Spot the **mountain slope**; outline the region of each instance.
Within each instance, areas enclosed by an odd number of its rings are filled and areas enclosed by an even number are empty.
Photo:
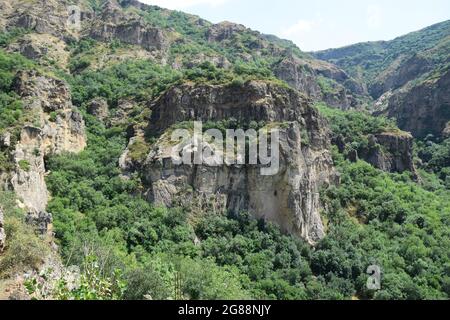
[[[448,249],[450,245],[449,143],[438,145],[429,140],[414,146],[413,136],[398,129],[393,121],[356,111],[345,111],[327,107],[325,103],[344,109],[372,101],[363,85],[338,67],[303,53],[291,43],[227,22],[214,25],[198,17],[130,1],[70,0],[0,0],[0,73],[0,213],[0,298],[29,299],[281,299],[448,299],[450,284]],[[192,132],[194,119],[204,121],[204,129],[261,129],[280,127],[280,170],[276,176],[261,176],[259,165],[176,165],[170,160],[173,153],[168,137],[177,128]],[[378,266],[382,269],[381,290],[367,289],[367,267]],[[81,28],[71,27],[67,5],[80,5]],[[218,156],[220,143],[209,142],[204,146]],[[434,85],[423,88],[428,97],[434,96]]]
[[[373,109],[377,113],[397,118],[399,126],[403,129],[411,132],[418,137],[424,137],[429,134],[440,136],[450,120],[449,89],[447,79],[450,66],[450,21],[446,21],[395,39],[391,41],[362,43],[338,49],[332,49],[314,53],[315,57],[334,63],[342,68],[355,78],[366,84],[369,92],[374,99],[378,100]],[[432,97],[423,92],[434,92]]]
[[[34,30],[41,34],[47,33],[62,39],[70,37],[79,38],[91,38],[107,42],[113,40],[139,46],[148,51],[144,55],[150,56],[177,69],[198,67],[204,63],[209,63],[220,68],[235,69],[238,73],[257,69],[264,70],[265,74],[279,78],[317,101],[324,100],[331,105],[346,109],[357,106],[367,101],[367,95],[362,86],[337,67],[314,58],[300,51],[293,43],[271,36],[267,36],[233,23],[225,22],[214,25],[198,17],[179,12],[142,4],[136,1],[123,0],[118,2],[114,1],[97,1],[46,1],[42,11],[32,11],[33,1],[18,2],[20,9],[15,11],[7,1],[0,2],[3,8],[0,23],[9,27],[18,27]],[[77,4],[81,7],[82,30],[68,28],[65,18],[67,14],[65,5]],[[33,45],[28,38],[15,45],[23,52],[33,55],[39,45]],[[44,12],[55,13],[50,18],[46,18]]]

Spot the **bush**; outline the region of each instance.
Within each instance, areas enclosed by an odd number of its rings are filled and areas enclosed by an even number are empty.
[[[25,160],[20,160],[18,164],[19,164],[20,169],[28,172],[29,170],[30,172],[30,165],[29,161]]]
[[[8,277],[18,273],[30,270],[37,270],[42,264],[49,253],[49,248],[44,239],[42,239],[36,235],[34,229],[27,225],[18,218],[9,216],[5,218],[5,229],[7,236],[7,244],[5,252],[0,258],[0,277]]]
[[[80,57],[82,58],[78,58],[71,61],[69,65],[69,69],[72,74],[78,73],[88,68],[91,64],[90,60],[85,57]]]
[[[145,267],[145,269],[135,269],[128,272],[125,276],[127,283],[127,289],[124,294],[124,299],[129,300],[145,300],[143,299],[165,300],[171,297],[171,291],[166,285],[160,274],[151,269],[151,267]]]

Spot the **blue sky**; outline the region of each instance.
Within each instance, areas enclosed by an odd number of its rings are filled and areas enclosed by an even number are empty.
[[[450,19],[450,0],[275,0],[145,0],[139,0],[145,3],[153,4],[172,9],[176,9],[195,14],[215,23],[225,20],[243,24],[255,30],[292,40],[303,50],[308,51],[339,47],[346,45],[364,41],[389,40],[409,32],[415,31],[438,22]]]

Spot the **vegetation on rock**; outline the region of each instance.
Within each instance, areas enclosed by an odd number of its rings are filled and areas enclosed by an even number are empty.
[[[340,175],[340,183],[322,190],[323,221],[327,230],[326,236],[313,247],[302,239],[285,233],[276,225],[254,218],[248,213],[204,212],[188,202],[168,209],[152,203],[144,189],[144,176],[141,172],[125,175],[119,166],[120,158],[126,148],[132,161],[139,162],[146,158],[155,139],[146,132],[154,101],[176,85],[191,83],[243,88],[250,80],[262,80],[284,88],[289,85],[275,76],[276,67],[286,58],[304,63],[296,65],[323,95],[339,96],[346,84],[357,79],[372,85],[391,64],[411,51],[416,55],[431,54],[432,63],[441,67],[448,58],[448,22],[389,42],[371,43],[315,54],[344,68],[353,78],[338,68],[316,60],[289,42],[229,23],[214,25],[197,17],[146,5],[141,11],[125,0],[119,2],[126,13],[136,13],[148,25],[167,31],[171,45],[164,54],[164,61],[135,44],[125,44],[117,40],[107,44],[88,37],[64,39],[69,58],[66,64],[43,64],[6,49],[31,30],[13,29],[0,33],[0,139],[5,132],[13,134],[11,146],[0,145],[0,183],[8,185],[7,173],[17,169],[13,160],[14,146],[24,125],[37,120],[14,90],[14,76],[21,70],[36,69],[66,81],[70,85],[73,104],[79,108],[86,123],[88,146],[78,154],[64,153],[45,155],[46,185],[51,195],[47,210],[53,214],[54,239],[38,234],[36,228],[26,223],[26,214],[13,193],[0,191],[0,206],[5,212],[6,247],[0,258],[0,281],[31,270],[39,270],[51,250],[51,241],[55,240],[64,265],[80,267],[78,286],[71,287],[65,277],[57,277],[50,285],[42,275],[25,282],[29,295],[36,299],[235,299],[449,299],[450,293],[450,139],[431,136],[414,142],[414,163],[420,170],[417,178],[415,172],[391,173],[382,171],[351,154],[356,151],[360,154],[375,146],[385,154],[393,153],[371,138],[384,132],[396,137],[410,136],[399,130],[394,120],[358,111],[343,111],[330,108],[324,103],[317,104],[321,116],[327,119],[332,132],[334,164]],[[382,270],[382,289],[377,291],[367,289],[367,267],[378,264]],[[231,118],[205,123],[204,129],[216,128],[222,131],[239,126],[238,120]],[[99,98],[107,101],[104,118],[100,119],[88,113],[91,100]],[[347,80],[339,81],[314,69],[315,64],[329,68]],[[305,129],[302,133],[303,148],[309,149],[314,143]],[[102,12],[101,1],[90,0],[85,2],[96,13]],[[258,129],[275,124],[253,121],[244,128]],[[18,162],[19,168],[29,173],[30,163],[25,159]],[[58,112],[49,113],[51,123],[58,123]],[[178,121],[172,128],[184,128],[192,124]],[[131,136],[140,137],[128,146]],[[137,54],[124,57],[124,51]],[[365,98],[364,91],[354,95]],[[320,118],[316,110],[310,116]],[[305,98],[307,108],[311,101]],[[281,101],[285,97],[272,97]]]

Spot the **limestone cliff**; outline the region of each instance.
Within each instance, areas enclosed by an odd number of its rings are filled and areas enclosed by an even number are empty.
[[[46,155],[64,152],[79,152],[86,147],[86,139],[84,129],[84,122],[79,112],[72,106],[70,93],[66,84],[60,80],[41,75],[35,71],[19,72],[14,83],[15,90],[21,97],[26,111],[29,116],[29,123],[24,126],[14,149],[13,159],[15,163],[15,169],[12,174],[11,183],[13,189],[22,200],[30,214],[38,216],[47,209],[48,193],[45,180],[46,171],[44,159]]]
[[[172,88],[165,94],[151,104],[152,115],[147,130],[150,134],[159,137],[146,158],[140,165],[140,171],[148,188],[147,195],[149,200],[166,206],[200,203],[199,207],[230,210],[236,214],[242,211],[248,211],[256,217],[277,223],[286,231],[314,243],[325,236],[320,213],[319,188],[334,183],[336,178],[330,152],[330,138],[326,123],[320,116],[317,110],[311,107],[309,100],[296,91],[265,82],[252,81],[240,87],[223,85],[200,85],[186,84]],[[253,122],[263,122],[280,128],[280,170],[275,176],[261,176],[259,165],[225,165],[218,166],[198,165],[174,165],[172,161],[174,154],[173,148],[167,141],[172,125],[182,122],[197,120],[205,122],[215,122],[232,118],[244,125]],[[121,159],[123,169],[130,170],[129,160]],[[130,147],[136,142],[132,139]]]

